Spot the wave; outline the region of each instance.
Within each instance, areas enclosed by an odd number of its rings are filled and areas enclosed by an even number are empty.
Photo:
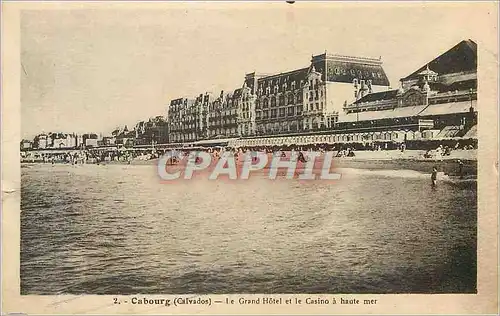
[[[364,176],[379,176],[399,178],[428,178],[430,175],[430,173],[425,173],[417,171],[405,169],[394,170],[386,169],[374,170],[376,169],[367,169],[345,168],[335,168],[334,170],[339,173],[343,175]]]

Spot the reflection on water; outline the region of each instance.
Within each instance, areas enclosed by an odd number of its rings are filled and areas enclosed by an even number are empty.
[[[22,170],[21,257],[21,294],[85,293],[90,294],[220,293],[443,293],[476,291],[476,219],[477,201],[475,184],[458,185],[444,182],[432,190],[428,175],[413,171],[342,169],[343,179],[331,182],[282,180],[275,181],[254,177],[247,181],[211,181],[202,179],[161,184],[155,166],[36,165]]]

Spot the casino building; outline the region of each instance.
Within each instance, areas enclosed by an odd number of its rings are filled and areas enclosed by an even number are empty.
[[[364,139],[379,139],[387,136],[381,132],[398,130],[406,132],[405,139],[424,138],[444,138],[470,136],[475,136],[477,105],[477,44],[471,40],[464,40],[447,51],[400,80],[402,86],[398,89],[375,93],[370,93],[345,106],[343,112],[335,129],[352,133],[353,141],[358,135]]]

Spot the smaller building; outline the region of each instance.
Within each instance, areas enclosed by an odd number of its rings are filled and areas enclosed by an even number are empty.
[[[102,140],[102,145],[105,146],[112,146],[116,144],[116,137],[110,136],[104,136]]]
[[[33,148],[33,142],[29,140],[23,139],[20,143],[20,150],[22,151],[29,150]]]
[[[35,137],[33,141],[33,148],[38,149],[43,149],[47,148],[51,146],[50,140],[48,135],[44,133],[43,133],[36,136]]]
[[[51,144],[50,148],[75,148],[77,145],[77,138],[75,134],[59,133],[49,133],[49,136]]]
[[[93,133],[86,133],[88,134],[83,134],[82,137],[83,143],[85,148],[94,147],[98,147],[98,135]]]

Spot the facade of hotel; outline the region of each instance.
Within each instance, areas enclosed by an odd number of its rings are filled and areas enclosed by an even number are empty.
[[[171,143],[196,141],[202,139],[206,139],[208,136],[209,128],[208,130],[209,117],[208,113],[209,107],[216,99],[212,93],[207,92],[201,94],[194,99],[186,98],[179,98],[171,101],[170,104],[168,113],[169,131],[169,139]]]
[[[238,137],[238,105],[241,98],[241,89],[236,89],[235,91],[225,94],[223,90],[216,99],[208,105],[208,123],[207,125],[209,138],[220,137]]]
[[[182,142],[221,137],[242,137],[316,131],[332,129],[338,121],[344,106],[370,93],[389,90],[389,81],[382,67],[381,59],[342,56],[325,53],[313,57],[308,67],[274,75],[251,73],[246,75],[242,87],[228,93],[222,92],[217,98],[208,98],[208,104],[198,102],[199,97],[195,100],[184,98],[172,100],[169,107],[170,136],[171,142]]]
[[[277,134],[314,131],[332,129],[337,121],[344,105],[354,101],[357,96],[362,96],[367,93],[389,90],[389,81],[382,67],[382,63],[380,59],[352,57],[325,53],[320,55],[313,56],[309,67],[277,75],[264,77],[258,80],[256,111],[256,125],[257,135]]]

